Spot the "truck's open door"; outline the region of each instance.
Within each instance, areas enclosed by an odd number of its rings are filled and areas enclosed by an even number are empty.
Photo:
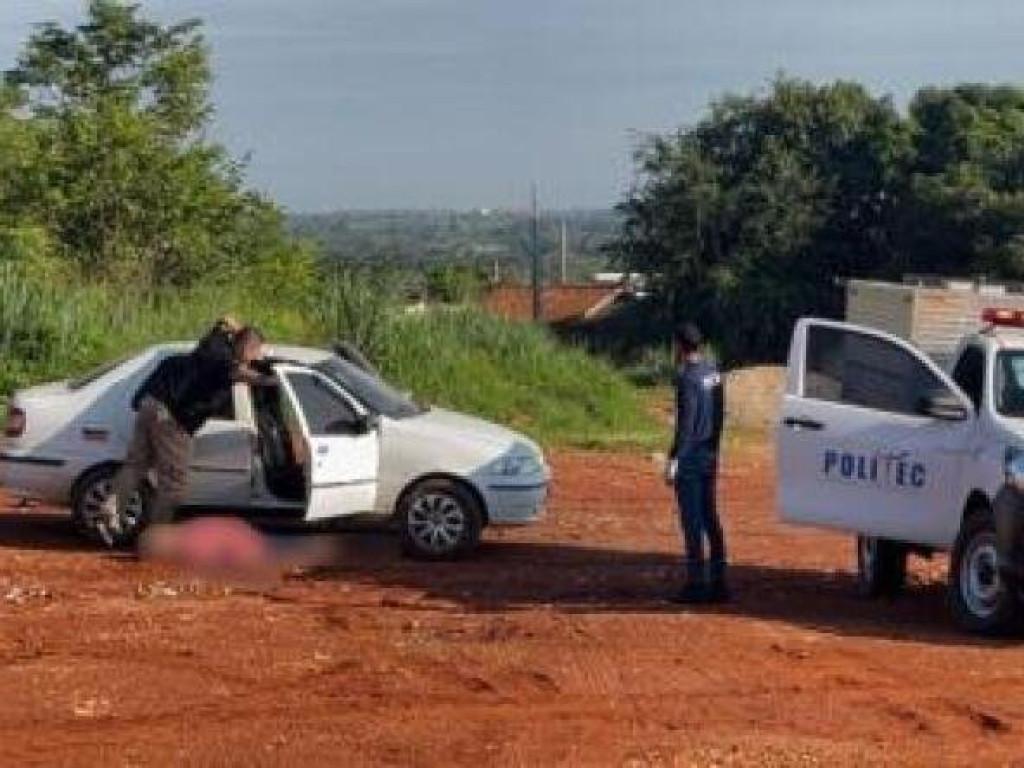
[[[307,521],[370,512],[374,510],[377,492],[379,457],[379,434],[368,413],[333,381],[317,371],[296,366],[278,365],[275,369],[300,421],[302,432],[308,446],[307,485]]]
[[[971,402],[931,360],[908,344],[890,335],[860,327],[826,320],[803,319],[797,324],[791,345],[786,384],[778,433],[779,507],[782,518],[790,522],[833,527],[879,537],[948,546],[956,533],[963,501],[958,494],[962,460],[977,424]]]

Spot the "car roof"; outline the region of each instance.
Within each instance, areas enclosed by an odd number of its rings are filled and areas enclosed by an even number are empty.
[[[286,360],[305,365],[313,365],[332,357],[332,352],[325,350],[293,345],[282,345],[266,344],[265,349],[266,357],[279,360]],[[155,352],[167,354],[186,352],[195,347],[196,342],[178,341],[159,344],[151,348]]]

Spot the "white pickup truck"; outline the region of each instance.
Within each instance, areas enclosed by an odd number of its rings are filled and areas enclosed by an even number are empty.
[[[811,318],[799,320],[792,336],[778,438],[780,515],[785,522],[844,530],[857,534],[858,576],[863,593],[873,595],[892,593],[904,585],[907,554],[950,550],[949,597],[954,618],[967,630],[990,633],[1006,629],[1019,615],[1020,599],[1007,588],[998,570],[993,501],[1004,482],[1020,480],[1024,442],[1024,311],[986,310],[979,330],[962,338],[947,371],[915,346],[891,334],[863,326]]]

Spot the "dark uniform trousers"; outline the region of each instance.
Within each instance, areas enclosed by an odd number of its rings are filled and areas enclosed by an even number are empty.
[[[725,576],[726,556],[724,537],[717,509],[716,496],[717,474],[717,455],[709,448],[697,448],[693,452],[678,458],[675,485],[685,543],[687,579],[692,583],[703,583],[710,579],[712,583],[722,582]],[[707,558],[704,551],[705,538],[707,542]]]

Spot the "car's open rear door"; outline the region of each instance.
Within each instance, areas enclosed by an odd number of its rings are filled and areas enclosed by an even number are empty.
[[[251,409],[245,384],[237,384],[233,387],[231,400],[225,411],[207,421],[194,438],[187,503],[229,507],[244,507],[251,501],[254,445],[256,444],[255,429],[248,413]]]
[[[379,460],[379,433],[362,407],[334,382],[319,372],[298,366],[280,365],[275,367],[283,388],[297,415],[309,450],[306,471],[308,493],[306,520],[315,520],[374,511],[377,493]]]

